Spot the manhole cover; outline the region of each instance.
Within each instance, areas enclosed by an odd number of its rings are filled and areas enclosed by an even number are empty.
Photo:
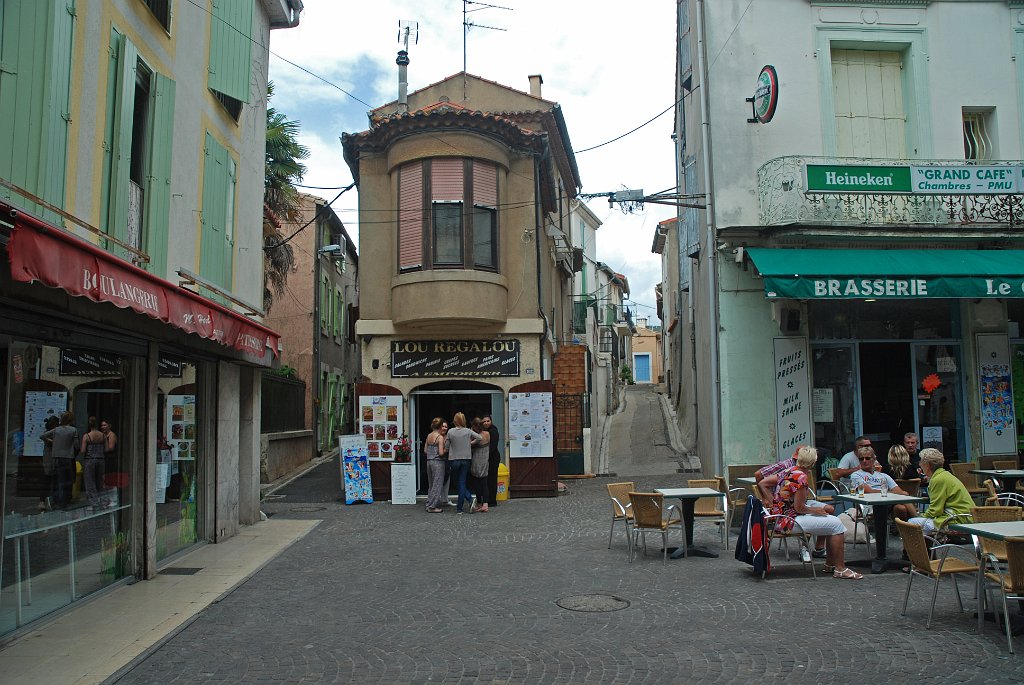
[[[571,611],[586,612],[608,612],[621,610],[630,607],[630,602],[622,598],[610,595],[600,594],[588,594],[584,595],[574,595],[561,598],[555,603],[560,607]]]
[[[289,510],[292,512],[296,512],[300,513],[305,512],[315,512],[322,511],[327,508],[323,506],[308,506],[306,507],[293,507]]]

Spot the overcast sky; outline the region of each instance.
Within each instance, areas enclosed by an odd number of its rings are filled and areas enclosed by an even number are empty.
[[[626,188],[642,189],[649,194],[675,187],[671,110],[623,139],[586,152],[581,151],[619,137],[669,108],[673,103],[675,3],[662,0],[633,3],[585,0],[495,0],[492,4],[509,10],[470,3],[469,21],[505,30],[470,28],[467,39],[466,71],[528,93],[530,74],[543,75],[543,98],[561,104],[583,184],[582,193],[599,193]],[[271,32],[270,76],[276,88],[272,105],[302,126],[300,141],[311,150],[304,185],[342,188],[353,181],[342,157],[340,133],[367,130],[366,111],[397,98],[398,22],[403,20],[419,22],[419,43],[410,46],[409,87],[410,93],[463,70],[463,2],[459,0],[376,0],[368,3],[339,0],[306,0],[299,27]],[[627,216],[600,197],[587,204],[604,223],[598,231],[598,259],[628,277],[637,316],[647,316],[656,323],[654,285],[660,281],[660,258],[650,251],[657,222],[675,216],[675,207],[647,204],[642,212]],[[358,236],[357,193],[353,189],[332,205],[353,237]],[[339,191],[311,189],[304,191],[331,200]],[[318,79],[284,62],[291,61],[325,80]]]

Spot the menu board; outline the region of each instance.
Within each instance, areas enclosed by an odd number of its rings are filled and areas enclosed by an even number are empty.
[[[400,394],[392,396],[360,396],[359,425],[361,435],[365,436],[368,458],[372,461],[393,461],[395,448],[399,442],[402,434],[403,416],[402,412],[403,398]]]
[[[416,490],[415,473],[416,465],[409,463],[393,463],[391,466],[391,504],[416,504]]]
[[[68,393],[64,391],[25,391],[25,398],[23,455],[28,456],[43,456],[44,444],[40,437],[46,430],[45,423],[50,416],[58,416],[67,409]]]
[[[552,393],[548,392],[509,393],[509,454],[510,458],[525,457],[554,457]]]
[[[165,435],[171,450],[172,460],[196,460],[196,400],[195,395],[168,395],[166,400]]]
[[[357,501],[373,503],[372,487],[367,456],[367,442],[362,434],[356,435],[343,435],[338,437],[339,451],[339,460],[343,490],[346,504],[352,504]]]

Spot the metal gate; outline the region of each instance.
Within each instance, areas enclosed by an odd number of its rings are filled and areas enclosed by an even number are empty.
[[[583,431],[586,419],[589,418],[588,395],[582,394],[557,394],[554,399],[556,424],[555,429],[555,448],[559,475],[579,475],[584,473],[584,452]]]

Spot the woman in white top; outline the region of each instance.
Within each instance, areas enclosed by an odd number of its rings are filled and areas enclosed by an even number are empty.
[[[450,428],[447,435],[446,444],[451,478],[456,481],[458,494],[456,513],[464,513],[464,506],[467,501],[472,505],[472,494],[468,489],[466,484],[469,473],[471,460],[471,443],[475,440],[481,440],[482,436],[466,427],[466,419],[464,413],[458,411],[453,418],[454,427]]]

